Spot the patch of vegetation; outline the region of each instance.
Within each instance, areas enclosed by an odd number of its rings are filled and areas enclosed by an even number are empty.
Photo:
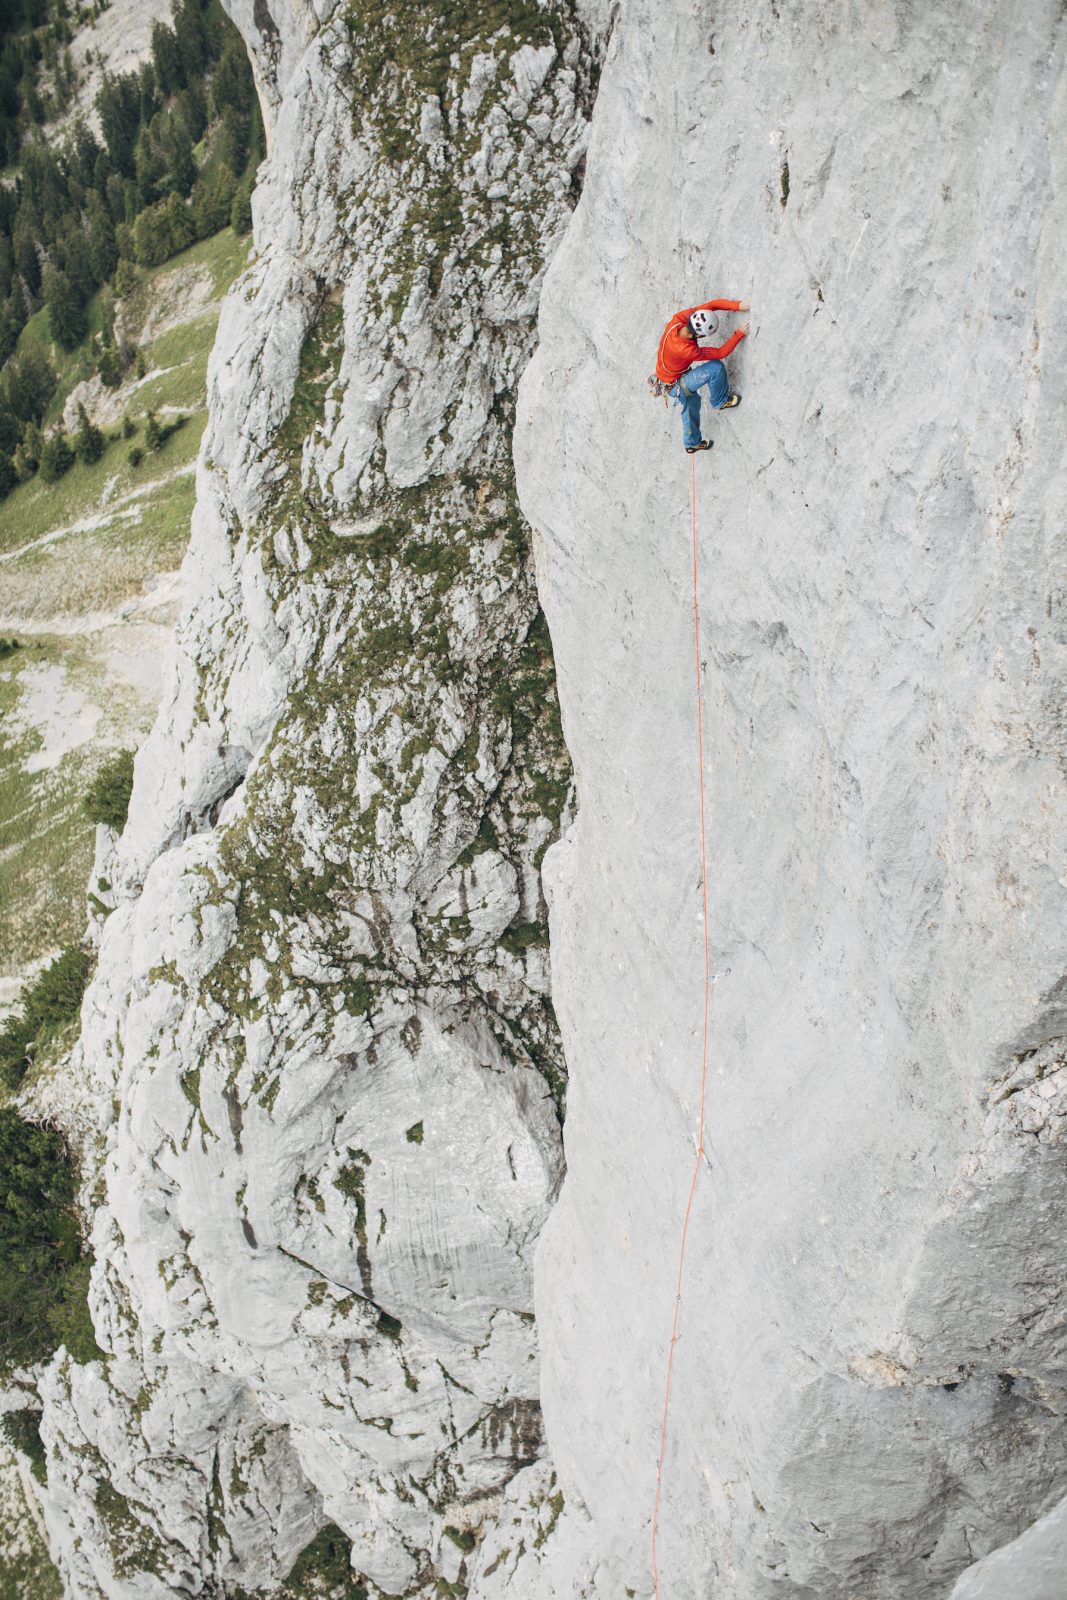
[[[138,1514],[139,1508],[108,1481],[102,1478],[96,1485],[94,1503],[104,1527],[116,1576],[125,1579],[143,1573],[153,1573],[161,1577],[165,1575],[169,1567],[167,1546],[146,1518]]]
[[[317,580],[331,639],[344,641],[327,662],[311,664],[246,787],[243,812],[220,832],[220,877],[237,912],[237,938],[208,981],[215,998],[242,1015],[255,1015],[284,989],[306,990],[309,1009],[324,1003],[313,989],[341,990],[348,1010],[373,1017],[406,982],[387,936],[371,956],[355,956],[344,918],[367,890],[389,882],[400,852],[424,849],[416,797],[427,798],[435,843],[459,820],[470,863],[486,848],[530,859],[558,832],[572,781],[560,730],[547,628],[534,614],[528,531],[517,506],[508,450],[513,398],[498,395],[476,467],[401,492],[377,487],[354,496],[359,532],[338,533],[341,516],[317,471],[302,471],[337,384],[343,335],[341,308],[325,282],[303,342],[292,402],[272,442],[281,467],[276,493],[255,534],[275,594]],[[446,0],[398,8],[381,0],[350,0],[345,11],[352,51],[353,100],[363,135],[405,167],[383,200],[382,231],[391,271],[369,287],[375,313],[399,315],[417,274],[443,293],[447,265],[512,245],[507,204],[466,193],[457,165],[469,139],[477,141],[508,80],[508,57],[520,44],[561,45],[575,30],[566,4]],[[485,983],[486,950],[469,960],[470,920],[425,918],[418,929],[425,969],[446,982]],[[505,1047],[527,1062],[535,1049],[547,1075],[561,1056],[549,1008],[533,998],[521,1018],[507,1019]],[[436,93],[456,166],[431,164],[414,132],[427,96]],[[495,646],[472,648],[468,618],[471,596],[509,585],[507,637],[496,639],[494,601],[487,602],[486,633]],[[329,977],[312,982],[291,972],[291,933],[310,928]],[[500,69],[476,113],[461,110],[474,53],[494,53]],[[535,904],[508,938],[514,955],[544,941]],[[513,751],[500,787],[487,795],[481,777],[486,751]],[[329,835],[329,858],[304,848],[308,815]],[[200,684],[201,706],[208,715],[221,686],[208,668]],[[257,959],[269,969],[265,1001],[252,980]],[[532,218],[530,250],[543,253],[537,217]],[[445,417],[440,437],[447,444],[451,419]]]
[[[2,1467],[5,1492],[0,1508],[0,1600],[64,1600],[63,1586],[40,1533],[19,1481],[5,1459]]]
[[[52,27],[47,27],[49,9],[45,0],[6,0],[0,18],[0,168],[6,168],[16,162],[25,127],[42,124],[57,108],[43,90],[40,81],[42,66],[56,73],[56,90],[69,92],[74,86],[73,64],[70,59],[69,47],[73,34],[65,7]]]
[[[558,828],[571,786],[571,771],[562,732],[550,637],[543,612],[538,611],[512,671],[499,680],[493,692],[494,709],[510,718],[515,745],[528,747],[532,805]]]
[[[133,784],[134,768],[134,751],[124,750],[116,753],[104,762],[97,772],[83,802],[86,815],[91,823],[105,825],[119,832],[123,829],[127,819]]]
[[[0,901],[5,913],[0,919],[0,970],[15,974],[43,955],[76,939],[84,926],[84,890],[92,862],[92,830],[86,825],[80,802],[85,783],[82,751],[71,751],[60,769],[71,784],[61,783],[55,770],[34,771],[30,762],[40,743],[33,728],[19,727],[14,715],[20,704],[22,675],[36,665],[66,659],[74,653],[67,640],[55,651],[34,640],[10,659],[0,677],[0,716],[5,724],[6,739],[0,743]]]
[[[366,1151],[348,1149],[349,1160],[341,1169],[333,1182],[338,1191],[354,1202],[356,1213],[356,1231],[361,1245],[365,1250],[367,1241],[366,1219],[365,1183],[367,1169],[372,1161]]]
[[[549,1513],[548,1520],[540,1526],[534,1538],[534,1548],[541,1548],[547,1540],[554,1532],[564,1505],[564,1496],[562,1490],[559,1490],[548,1496],[546,1502]],[[554,1475],[552,1481],[555,1481]]]
[[[482,817],[476,836],[457,859],[457,866],[471,866],[478,856],[489,851],[497,851],[500,847],[500,840],[496,827],[488,813]]]
[[[549,943],[549,931],[546,923],[536,921],[514,924],[505,930],[500,938],[501,947],[513,955],[520,956],[527,950],[534,947],[547,947]]]
[[[297,378],[289,411],[276,436],[275,445],[280,452],[291,459],[298,457],[305,440],[323,420],[326,394],[335,377],[340,353],[343,315],[341,304],[324,298],[302,344]]]
[[[411,1144],[422,1145],[424,1137],[424,1130],[423,1123],[420,1121],[408,1128],[405,1135],[406,1140]]]
[[[86,1362],[99,1356],[86,1299],[90,1261],[83,1253],[76,1210],[77,1173],[60,1136],[53,1131],[22,1120],[12,1107],[0,1108],[0,1170],[4,1175],[4,1187],[0,1197],[0,1369],[47,1359],[58,1345],[64,1342],[75,1360]]]
[[[279,1595],[279,1600],[339,1600],[369,1600],[369,1591],[354,1572],[351,1565],[351,1543],[337,1526],[328,1523],[305,1548],[294,1564]]]
[[[373,1008],[375,993],[374,987],[365,977],[357,976],[349,982],[347,992],[347,1009],[354,1014],[368,1015]]]
[[[475,46],[484,48],[502,31],[508,49],[513,50],[526,43],[536,46],[562,42],[562,29],[558,13],[532,0],[408,0],[401,10],[390,0],[351,0],[346,15],[347,30],[356,55],[359,75],[368,91],[394,81],[416,110],[427,95],[444,96],[452,73],[451,58],[458,51]]]
[[[42,1411],[27,1408],[16,1411],[6,1411],[1,1420],[4,1434],[12,1447],[28,1458],[32,1475],[43,1485],[47,1483],[46,1457],[40,1431]]]
[[[45,484],[52,485],[67,472],[74,463],[75,455],[65,435],[59,432],[50,435],[44,442],[40,454],[39,468],[40,476]]]
[[[389,163],[405,169],[403,227],[391,230],[383,216],[389,274],[373,292],[376,305],[399,321],[418,278],[423,277],[432,294],[441,290],[448,267],[484,267],[495,249],[517,277],[528,282],[543,256],[543,233],[535,207],[490,203],[472,193],[460,172],[481,141],[485,120],[508,83],[507,58],[521,46],[562,48],[575,26],[567,5],[556,0],[416,0],[398,9],[390,0],[350,0],[344,18],[352,51],[351,79],[356,131]],[[445,161],[429,161],[419,126],[426,102],[437,103],[447,143]],[[475,55],[496,57],[495,81],[482,85],[474,110],[463,102]]]
[[[139,388],[138,402],[158,409],[162,425],[169,429],[172,406],[198,407],[198,413],[137,471],[129,466],[119,428],[107,431],[104,456],[88,464],[76,461],[54,486],[45,484],[39,473],[19,484],[0,508],[0,549],[25,549],[4,567],[5,610],[39,619],[62,611],[78,615],[112,608],[142,593],[147,579],[177,569],[186,548],[196,488],[192,468],[205,420],[205,373],[217,315],[213,306],[199,319],[164,333],[168,370]],[[25,763],[36,752],[36,734],[15,724],[0,753],[0,897],[6,912],[0,928],[0,971],[16,969],[79,932],[84,920],[84,886],[92,860],[92,834],[84,825],[81,799],[102,751],[145,730],[153,712],[146,688],[110,681],[104,689],[101,646],[67,635],[50,637],[39,634],[19,651],[3,651],[5,667],[56,665],[71,669],[94,703],[106,709],[96,737],[43,769]],[[222,288],[242,266],[245,250],[228,230],[194,247],[175,265],[207,269]],[[17,670],[0,678],[0,713],[17,712],[21,697]],[[55,533],[90,519],[100,524],[54,538]],[[155,278],[145,277],[144,294],[153,294]],[[50,534],[50,543],[31,547]],[[127,419],[131,429],[142,419]]]
[[[82,997],[92,969],[92,958],[82,946],[69,946],[21,993],[18,1011],[6,1021],[0,1034],[0,1081],[9,1090],[16,1089],[35,1060],[58,1041],[72,1037],[79,1016]]]
[[[338,650],[322,672],[312,668],[290,698],[267,753],[248,782],[243,813],[220,834],[221,875],[237,886],[237,938],[209,980],[218,1001],[243,1015],[257,1015],[263,1002],[252,995],[251,966],[256,957],[269,967],[268,991],[307,984],[287,970],[288,927],[312,925],[350,1013],[371,1015],[404,982],[385,949],[356,959],[347,944],[343,919],[355,892],[389,877],[397,851],[412,847],[407,808],[432,773],[434,817],[474,813],[461,864],[473,864],[484,849],[511,855],[534,829],[538,856],[557,833],[572,781],[560,723],[547,625],[535,610],[520,637],[508,630],[482,658],[472,661],[460,620],[472,587],[501,572],[526,587],[527,538],[507,467],[496,477],[444,477],[412,490],[385,493],[366,520],[371,532],[346,539],[288,509],[310,540],[329,606],[359,586],[364,595]],[[469,919],[437,916],[418,922],[424,972],[450,984],[464,977],[477,987],[485,983],[485,950],[468,954]],[[550,1007],[539,997],[502,1029],[501,1046],[517,1060],[534,1061],[562,1103],[562,1055]],[[330,858],[309,864],[296,802],[302,814],[311,806],[330,833]],[[476,778],[485,741],[513,752],[500,784],[488,798]],[[513,956],[545,942],[548,932],[532,906],[502,945]],[[457,686],[446,720],[438,716],[439,697],[451,685]],[[288,444],[297,449],[300,429],[294,425]],[[272,527],[263,528],[267,563]]]
[[[0,755],[0,973],[14,974],[80,935],[85,919],[85,887],[93,859],[93,833],[83,811],[83,799],[99,764],[119,743],[136,743],[150,724],[155,708],[153,685],[115,676],[109,634],[41,633],[41,620],[58,612],[79,616],[111,609],[142,593],[147,579],[176,570],[186,549],[195,490],[194,475],[165,477],[168,462],[195,449],[203,415],[165,445],[158,458],[165,471],[135,502],[110,502],[111,522],[34,548],[3,565],[4,608],[34,618],[35,633],[0,660],[0,716],[5,732]],[[0,547],[46,533],[57,522],[69,524],[86,513],[110,476],[129,479],[125,466],[114,474],[112,445],[101,461],[88,467],[78,464],[51,490],[37,477],[21,486],[0,509]],[[54,691],[62,689],[100,717],[91,736],[56,758],[42,759],[42,713]]]
[[[88,366],[108,387],[117,387],[137,355],[115,320],[116,301],[137,287],[139,266],[151,268],[235,222],[245,231],[251,179],[265,149],[259,107],[244,42],[217,0],[173,0],[172,27],[158,21],[153,28],[152,59],[130,73],[105,76],[94,107],[102,139],[79,117],[62,143],[46,141],[35,129],[63,104],[66,94],[48,103],[36,92],[37,65],[52,52],[51,73],[58,87],[65,71],[54,59],[57,40],[71,37],[66,0],[40,0],[37,5],[7,7],[0,28],[0,144],[17,147],[17,183],[0,186],[0,362],[10,366],[0,385],[0,495],[40,471],[56,482],[69,465],[61,434],[42,443],[35,432],[58,381],[53,369],[33,386],[23,383],[9,359],[35,320],[39,346],[55,346],[60,361],[88,349]],[[78,438],[78,458],[89,463],[102,453],[100,433],[84,419]],[[4,75],[22,69],[17,84]]]
[[[175,474],[195,460],[207,415],[200,414],[179,430],[171,429],[156,451],[141,458],[152,463],[150,472],[140,473],[130,464],[121,439],[110,439],[102,457],[88,465],[71,459],[70,466],[56,483],[47,483],[41,473],[17,487],[0,509],[0,550],[24,550],[31,542],[59,529],[68,528],[94,513],[108,491],[103,523],[129,530],[131,521],[147,535],[153,533],[152,518],[157,502],[171,486]],[[80,537],[70,559],[84,562],[86,538]],[[49,560],[64,560],[68,554],[62,542],[56,550],[43,552]],[[155,399],[145,387],[145,403]],[[13,563],[16,574],[22,563]]]
[[[450,1525],[446,1525],[443,1530],[444,1534],[464,1553],[469,1553],[475,1549],[478,1541],[476,1536],[471,1530],[462,1530]]]

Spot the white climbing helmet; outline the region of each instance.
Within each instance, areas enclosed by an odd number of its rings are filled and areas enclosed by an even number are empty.
[[[694,334],[698,339],[714,333],[719,321],[713,312],[703,309],[697,309],[692,314],[689,321]]]

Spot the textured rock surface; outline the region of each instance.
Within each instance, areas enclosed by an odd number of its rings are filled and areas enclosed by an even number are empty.
[[[537,531],[539,585],[554,639],[566,738],[577,771],[578,823],[548,858],[555,992],[571,1074],[566,1183],[538,1250],[546,1425],[563,1490],[580,1490],[613,1580],[649,1594],[649,1528],[678,1229],[693,1158],[703,987],[689,560],[689,475],[676,420],[643,398],[656,333],[671,309],[716,294],[752,298],[754,335],[731,361],[743,408],[708,424],[716,448],[697,462],[714,967],[709,1150],[692,1231],[659,1544],[665,1595],[943,1597],[966,1565],[1019,1533],[1067,1487],[1064,1369],[1064,754],[1063,410],[1065,321],[1058,285],[1065,216],[1065,21],[1059,4],[868,6],[665,7],[636,0],[622,8],[598,96],[584,197],[545,286],[539,350],[521,388],[516,453],[521,500]]]
[[[385,1593],[420,1595],[463,1580],[474,1535],[514,1477],[543,1454],[532,1294],[532,1247],[560,1183],[563,1064],[551,1002],[540,861],[567,812],[570,787],[548,643],[509,464],[514,387],[531,350],[542,271],[575,202],[595,58],[566,7],[497,27],[493,6],[442,34],[432,6],[412,6],[394,25],[375,4],[287,11],[281,33],[260,3],[245,16],[272,125],[272,156],[255,197],[257,259],[232,292],[221,317],[186,581],[187,602],[155,729],[139,755],[129,825],[101,862],[109,906],[69,1083],[82,1097],[60,1114],[85,1153],[96,1262],[91,1301],[105,1362],[77,1366],[60,1353],[39,1381],[49,1473],[43,1514],[70,1596],[226,1595],[273,1587],[327,1521],[352,1540],[354,1566]]]
[[[50,1476],[42,1510],[70,1596],[131,1600],[269,1589],[325,1521],[341,1525],[375,1591],[421,1595],[464,1584],[477,1600],[647,1600],[649,1523],[678,1231],[693,1155],[703,985],[689,583],[688,474],[677,423],[643,396],[656,334],[669,310],[716,292],[752,298],[754,335],[732,362],[745,401],[698,464],[706,758],[715,967],[709,1147],[691,1239],[660,1536],[664,1594],[807,1600],[977,1600],[1049,1567],[1066,1477],[1061,1221],[1065,1199],[1064,582],[1051,547],[1063,520],[1064,19],[1052,2],[914,7],[589,5],[497,31],[495,5],[465,7],[462,39],[443,32],[444,6],[241,4],[274,152],[255,201],[258,258],[223,310],[178,646],[122,842],[107,841],[108,915],[64,1117],[85,1150],[97,1259],[92,1305],[106,1363],[55,1361],[39,1382]],[[515,457],[553,637],[579,804],[574,818],[547,645],[509,463],[512,394],[530,354],[542,275],[575,200],[597,45],[611,30],[584,194],[543,290],[540,351],[525,378]],[[531,1258],[563,1173],[557,1116],[564,1060],[549,998],[540,863],[552,898],[553,983],[570,1070],[566,1182],[539,1244],[536,1305],[548,1363],[539,1375]]]
[[[1019,1600],[1057,1600],[1063,1591],[1064,1573],[1067,1569],[1067,1502],[1062,1502],[1008,1545],[997,1550],[967,1569],[952,1592],[952,1600]]]

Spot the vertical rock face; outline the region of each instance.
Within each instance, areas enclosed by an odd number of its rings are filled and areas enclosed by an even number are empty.
[[[542,1457],[531,1252],[560,1180],[563,1060],[551,1004],[540,861],[568,809],[571,776],[560,732],[550,652],[509,463],[514,387],[530,352],[542,272],[574,203],[595,60],[569,7],[437,7],[267,7],[234,7],[248,33],[272,127],[272,156],[255,199],[256,262],[234,288],[220,322],[186,580],[188,601],[155,730],[139,756],[129,825],[108,866],[115,907],[104,925],[78,1059],[96,1257],[91,1306],[105,1361],[80,1367],[61,1354],[42,1378],[49,1532],[71,1596],[245,1595],[283,1579],[316,1531],[334,1521],[353,1542],[353,1565],[385,1593],[417,1595],[463,1579],[475,1528],[517,1473],[550,1520],[554,1487]]]
[[[600,85],[583,199],[544,288],[538,352],[521,388],[516,453],[521,501],[535,528],[539,584],[553,639],[579,819],[548,860],[556,998],[570,1070],[566,1182],[538,1249],[545,1419],[558,1472],[586,1499],[606,1565],[631,1594],[649,1595],[649,1528],[682,1208],[693,1165],[704,985],[689,542],[689,470],[677,422],[642,393],[659,330],[672,310],[716,295],[752,299],[753,335],[730,361],[741,410],[704,421],[716,448],[696,461],[710,896],[716,981],[713,997],[707,1157],[691,1227],[658,1543],[664,1595],[924,1598],[948,1594],[961,1569],[1022,1531],[1067,1489],[1062,1248],[1065,1193],[1064,580],[1062,565],[1065,330],[1061,290],[1067,29],[1058,3],[874,7],[630,4],[622,6]]]
[[[1056,1553],[1067,1476],[1061,1236],[1065,1191],[1064,582],[1051,548],[1063,520],[1064,17],[1053,0],[992,0],[975,19],[950,6],[663,7],[235,0],[271,128],[271,157],[255,200],[257,260],[230,296],[219,330],[181,628],[157,727],[139,758],[130,823],[107,863],[111,898],[75,1070],[96,1252],[92,1310],[105,1360],[80,1367],[61,1354],[41,1377],[48,1533],[73,1600],[247,1595],[275,1587],[325,1522],[339,1524],[373,1593],[543,1600],[650,1595],[649,1530],[679,1227],[693,1161],[704,995],[694,672],[703,697],[714,968],[707,1151],[690,1238],[659,1539],[663,1593],[808,1600],[984,1595],[1013,1561],[1038,1595]],[[752,298],[753,334],[731,361],[743,408],[705,422],[716,448],[696,461],[702,650],[692,655],[688,471],[676,419],[644,398],[644,377],[667,313],[715,294]],[[599,47],[610,34],[583,200],[572,221]],[[511,469],[513,402],[541,298],[541,347],[525,379],[516,444],[521,516]],[[549,846],[554,999],[551,1006],[540,865]],[[533,561],[554,640],[578,820]],[[564,1186],[560,1132],[564,1047],[570,1071]]]

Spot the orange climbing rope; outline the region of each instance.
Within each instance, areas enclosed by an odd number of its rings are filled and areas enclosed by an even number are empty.
[[[693,1204],[703,1158],[708,1057],[711,976],[708,908],[700,646],[698,590],[696,497],[696,455],[692,459],[691,490],[692,568],[700,820],[701,873],[704,956],[704,1006],[699,1118],[696,1157],[684,1214],[679,1253],[675,1302],[667,1364],[651,1533],[652,1573],[656,1600],[661,1600],[657,1557],[657,1535],[669,1417],[674,1350],[678,1335],[687,1240]]]

